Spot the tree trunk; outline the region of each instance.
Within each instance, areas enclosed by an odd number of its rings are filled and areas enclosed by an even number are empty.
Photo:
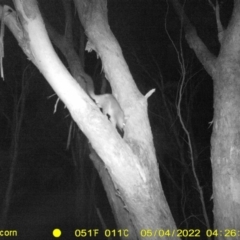
[[[14,0],[18,15],[13,12],[6,14],[5,22],[19,42],[25,53],[41,72],[68,108],[74,120],[89,140],[93,148],[103,162],[96,160],[97,166],[101,165],[100,176],[105,176],[104,185],[111,203],[119,228],[128,229],[128,239],[145,239],[146,235],[152,239],[159,239],[160,234],[162,239],[168,239],[171,230],[176,228],[162,189],[149,120],[147,113],[147,99],[150,95],[142,96],[133,80],[127,65],[123,57],[120,46],[109,28],[107,17],[107,8],[105,0],[93,1],[74,1],[89,40],[87,46],[88,50],[95,50],[101,59],[106,76],[110,83],[114,95],[123,109],[127,120],[123,139],[106,117],[101,112],[75,80],[69,73],[57,56],[52,47],[35,0],[28,0],[22,1]],[[164,231],[156,231],[160,228]]]
[[[178,15],[182,19],[187,41],[189,45],[195,52],[198,58],[204,66],[206,71],[212,76],[214,84],[214,109],[213,130],[211,142],[212,149],[211,154],[213,177],[214,224],[214,229],[218,229],[218,239],[225,239],[227,237],[237,238],[238,234],[237,230],[240,228],[240,164],[239,160],[240,156],[240,76],[239,64],[240,54],[240,1],[234,1],[234,7],[231,19],[227,28],[223,31],[219,15],[219,8],[216,8],[216,19],[219,32],[218,33],[219,40],[221,47],[218,57],[212,55],[198,36],[195,29],[191,24],[178,1],[172,0],[171,1]]]
[[[218,64],[218,68],[219,76],[214,86],[214,124],[212,138],[211,142],[212,146],[211,156],[213,172],[213,187],[214,207],[215,227],[218,229],[240,229],[240,179],[239,175],[240,171],[240,103],[240,83],[239,78],[240,74],[238,61],[237,63],[235,59],[231,59],[230,55],[224,54]]]

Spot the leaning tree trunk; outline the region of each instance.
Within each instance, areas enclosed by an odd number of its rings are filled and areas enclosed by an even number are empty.
[[[89,51],[95,50],[98,56],[100,56],[105,74],[111,85],[114,96],[116,97],[124,111],[127,121],[125,130],[124,140],[129,143],[124,150],[121,146],[121,153],[126,153],[126,157],[123,162],[115,156],[113,166],[108,169],[109,174],[104,171],[100,165],[101,162],[92,156],[95,165],[98,170],[101,177],[116,219],[119,227],[122,228],[135,229],[136,233],[140,236],[141,229],[146,229],[147,224],[151,228],[162,228],[164,229],[175,228],[174,224],[161,187],[155,153],[152,140],[152,136],[148,119],[146,106],[146,97],[141,96],[133,80],[128,67],[124,59],[119,45],[116,39],[112,33],[108,24],[106,1],[79,1],[75,0],[75,4],[79,13],[79,17],[87,35],[88,41],[86,49]],[[100,146],[93,146],[106,165],[107,156],[100,155],[102,148],[105,143]],[[128,169],[132,169],[138,176],[139,181],[127,173]],[[137,157],[137,161],[133,162],[130,152],[126,149],[130,147],[133,154]],[[124,183],[118,177],[123,177],[128,181]],[[154,201],[149,205],[145,204],[151,199]],[[164,224],[162,221],[166,216],[168,220]],[[134,179],[133,187],[128,184]],[[142,126],[135,124],[140,121]],[[161,209],[154,208],[158,205]],[[160,210],[160,215],[156,212]],[[146,218],[147,211],[149,217]],[[152,236],[152,238],[157,238],[157,236]],[[116,171],[117,175],[112,173]]]
[[[38,68],[69,110],[74,120],[89,140],[97,155],[103,162],[98,161],[100,175],[105,176],[104,185],[111,203],[119,227],[129,230],[127,239],[145,239],[146,235],[152,239],[159,239],[159,233],[164,240],[173,232],[150,232],[158,229],[167,230],[176,228],[162,189],[149,120],[147,113],[147,99],[150,95],[143,96],[138,90],[133,80],[118,43],[111,31],[108,24],[106,0],[90,1],[81,0],[75,2],[79,15],[88,37],[87,50],[95,50],[102,60],[104,70],[112,88],[113,93],[121,106],[127,119],[123,139],[106,117],[101,112],[78,83],[69,73],[57,56],[48,37],[43,21],[35,0],[28,0],[22,1],[14,0],[18,15],[13,11],[6,10],[4,21],[13,33],[26,55]],[[162,237],[165,233],[166,238]]]

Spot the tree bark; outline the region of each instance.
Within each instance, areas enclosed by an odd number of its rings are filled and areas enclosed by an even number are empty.
[[[88,138],[92,146],[102,160],[105,167],[105,174],[109,175],[109,180],[104,184],[109,197],[112,197],[112,206],[120,228],[129,229],[129,239],[145,239],[146,230],[150,229],[147,234],[153,239],[159,239],[157,229],[172,230],[176,228],[162,189],[149,120],[147,113],[147,97],[150,95],[142,96],[136,87],[117,41],[109,28],[107,17],[106,0],[92,1],[75,1],[79,15],[88,37],[88,49],[94,49],[101,58],[106,76],[111,85],[114,95],[122,107],[127,118],[124,137],[122,138],[106,117],[100,111],[63,65],[54,51],[48,36],[40,13],[35,0],[14,1],[18,14],[17,18],[14,11],[6,17],[6,22],[18,40],[25,53],[41,72],[60,98],[65,104],[79,127]],[[168,239],[167,235],[161,238]],[[119,214],[120,208],[121,216]]]
[[[171,1],[177,13],[182,20],[185,33],[186,39],[190,47],[195,51],[196,55],[204,67],[206,71],[210,74],[213,79],[214,87],[214,107],[213,130],[211,141],[212,150],[211,151],[211,157],[213,176],[214,228],[223,231],[222,236],[218,235],[218,239],[225,239],[226,229],[233,229],[236,233],[240,226],[240,179],[239,175],[240,171],[240,165],[239,161],[240,155],[240,94],[240,70],[239,66],[240,52],[240,1],[235,1],[232,16],[228,26],[221,34],[221,47],[219,55],[217,57],[212,54],[197,35],[195,28],[191,24],[179,2],[175,0]],[[235,237],[234,233],[230,236]]]

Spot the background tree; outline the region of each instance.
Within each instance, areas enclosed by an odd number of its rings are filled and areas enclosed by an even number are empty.
[[[238,229],[240,216],[239,207],[240,195],[238,194],[240,181],[238,176],[239,168],[239,127],[240,105],[239,88],[240,84],[239,79],[239,46],[240,19],[239,15],[240,9],[240,1],[234,1],[234,5],[232,15],[228,25],[224,28],[221,22],[221,13],[218,1],[214,4],[213,2],[209,1],[215,12],[218,35],[218,40],[220,44],[220,49],[218,55],[211,53],[203,42],[198,36],[196,30],[189,20],[183,9],[182,5],[177,1],[171,0],[176,11],[182,21],[185,33],[186,39],[189,45],[195,52],[199,60],[212,78],[214,85],[214,111],[213,126],[211,158],[213,173],[213,190],[214,212],[214,227],[217,229]],[[219,236],[218,239],[225,239],[225,236]]]

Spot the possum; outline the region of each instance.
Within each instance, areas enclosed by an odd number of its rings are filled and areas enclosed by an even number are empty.
[[[88,94],[96,103],[99,108],[102,109],[103,114],[107,116],[115,128],[118,128],[122,132],[125,125],[125,119],[123,111],[120,105],[116,99],[112,94],[108,94],[96,95],[95,93],[94,86],[92,78],[88,75],[86,74],[85,73],[83,77],[86,83],[86,89]]]

